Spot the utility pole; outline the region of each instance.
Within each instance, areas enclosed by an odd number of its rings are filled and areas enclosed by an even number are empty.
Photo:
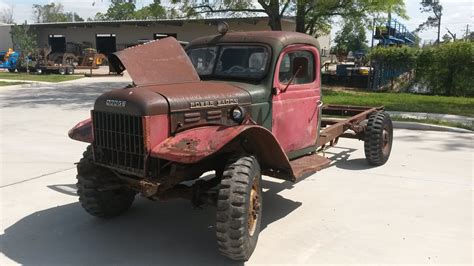
[[[437,42],[439,45],[440,41],[441,27],[441,12],[439,13],[438,22],[438,31]]]
[[[466,27],[465,41],[468,41],[469,33],[469,24],[467,24]]]
[[[372,27],[372,31],[371,48],[375,47],[374,46],[374,36],[376,32],[376,19],[374,16],[373,21]]]
[[[439,3],[439,0],[434,0],[435,6],[433,9],[433,11],[435,15],[438,19],[438,32],[437,43],[440,44],[441,27],[442,11],[442,7]]]

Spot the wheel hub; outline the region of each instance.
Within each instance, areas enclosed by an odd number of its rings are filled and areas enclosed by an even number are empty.
[[[387,129],[385,128],[384,128],[382,133],[383,147],[383,153],[386,154],[387,154],[390,148],[390,135]]]
[[[255,232],[258,219],[259,219],[260,211],[259,189],[259,185],[257,179],[258,178],[254,178],[251,191],[250,194],[249,206],[248,217],[248,232],[250,236],[253,236]]]

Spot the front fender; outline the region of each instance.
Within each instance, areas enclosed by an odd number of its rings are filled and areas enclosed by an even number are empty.
[[[262,169],[265,174],[289,180],[294,180],[294,176],[288,158],[278,142],[271,132],[261,126],[251,125],[236,126],[238,127],[210,126],[200,127],[188,130],[168,138],[153,148],[150,155],[155,157],[185,164],[191,164],[196,163],[212,155],[216,154],[223,149],[234,140],[239,139],[240,141],[238,148],[244,150],[249,153],[255,154],[259,160]]]
[[[91,118],[86,119],[80,122],[70,130],[69,130],[68,134],[70,138],[76,140],[89,143],[92,143],[94,139],[93,135]]]

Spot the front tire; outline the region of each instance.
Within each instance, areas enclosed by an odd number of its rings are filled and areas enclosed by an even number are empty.
[[[91,215],[102,218],[111,218],[120,215],[129,209],[133,203],[136,192],[124,186],[114,175],[110,170],[93,164],[92,151],[91,145],[87,149],[84,153],[83,156],[77,166],[78,175],[77,173],[77,184],[79,200],[83,208]]]
[[[365,155],[368,162],[373,165],[378,166],[382,165],[386,163],[390,155],[392,147],[393,137],[393,128],[392,121],[389,114],[383,111],[379,111],[372,114],[369,118],[365,134],[365,138],[364,145]]]
[[[217,241],[220,252],[225,256],[233,260],[242,261],[248,260],[255,249],[260,231],[262,215],[262,205],[261,172],[259,164],[255,156],[245,155],[231,159],[224,170],[218,194],[216,228]]]

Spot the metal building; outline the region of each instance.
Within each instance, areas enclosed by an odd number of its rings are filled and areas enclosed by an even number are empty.
[[[247,17],[243,18],[223,18],[201,19],[173,19],[110,21],[61,22],[59,23],[44,23],[30,24],[31,29],[36,33],[39,48],[50,46],[53,51],[63,51],[68,49],[68,45],[95,48],[100,52],[106,54],[113,52],[150,40],[161,38],[164,36],[172,36],[181,41],[190,41],[195,38],[207,35],[216,34],[216,24],[220,21],[225,21],[229,24],[231,31],[240,31],[269,30],[268,21],[268,17]],[[0,26],[0,51],[8,49],[11,45],[11,39],[9,35],[10,26]],[[330,44],[330,36],[324,36],[319,38],[323,55],[329,50]],[[295,20],[290,18],[286,18],[282,20],[283,30],[294,31],[295,27]]]

